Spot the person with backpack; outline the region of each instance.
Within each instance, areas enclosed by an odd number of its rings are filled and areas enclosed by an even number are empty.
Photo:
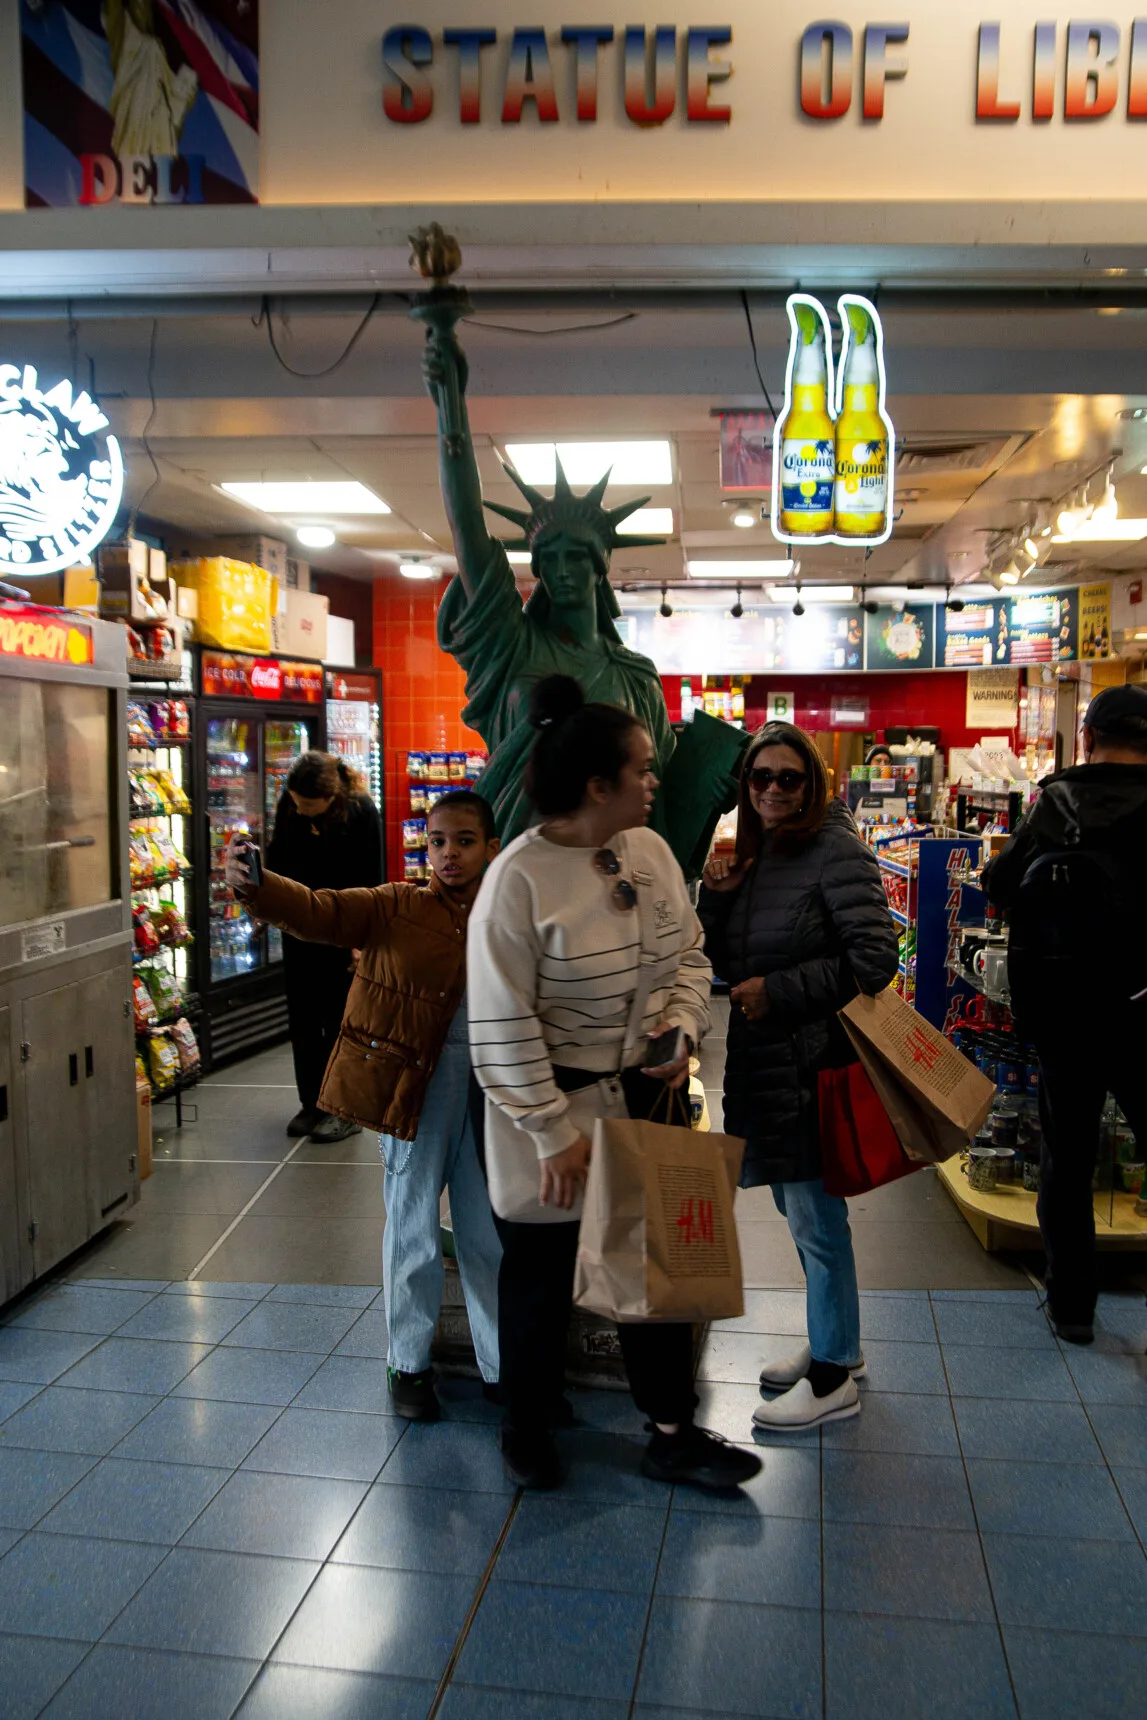
[[[984,870],[983,887],[989,900],[1007,911],[1009,923],[1009,979],[1013,1016],[1039,1057],[1043,1146],[1037,1217],[1047,1258],[1048,1311],[1059,1336],[1072,1343],[1091,1343],[1098,1290],[1092,1193],[1104,1102],[1109,1091],[1122,1107],[1142,1152],[1147,1149],[1147,941],[1141,893],[1147,872],[1147,687],[1127,686],[1103,690],[1090,702],[1083,723],[1084,763],[1053,775],[1009,843]]]

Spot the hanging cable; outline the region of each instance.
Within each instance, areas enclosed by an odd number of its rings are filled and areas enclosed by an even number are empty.
[[[747,291],[742,290],[740,295],[746,322],[755,370],[769,412],[775,424],[777,418],[777,414],[773,404],[761,369]]]
[[[523,326],[489,322],[472,317],[460,319],[466,324],[477,328],[520,335],[545,337],[603,330],[619,326],[636,319],[639,313],[635,311],[627,311],[606,321],[575,325],[565,325],[554,328],[531,328]]]
[[[319,379],[330,375],[340,367],[351,354],[373,317],[381,301],[382,292],[376,292],[362,318],[339,357],[330,365],[315,371],[298,370],[285,360],[279,348],[274,329],[269,298],[263,298],[258,316],[252,319],[253,326],[257,329],[265,323],[272,352],[282,368],[294,377],[307,380]]]
[[[150,404],[149,414],[142,432],[141,441],[152,467],[153,478],[140,500],[132,507],[129,518],[128,537],[134,537],[138,516],[161,481],[160,470],[150,442],[150,434],[157,411],[157,398],[155,386],[155,365],[158,329],[158,318],[153,318],[147,364],[147,382]]]

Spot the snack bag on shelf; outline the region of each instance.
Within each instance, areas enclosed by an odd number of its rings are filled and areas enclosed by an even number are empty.
[[[187,739],[190,734],[190,714],[187,702],[180,700],[173,700],[168,705],[168,718],[166,734],[169,739]]]
[[[151,724],[158,738],[163,739],[167,737],[170,731],[170,707],[168,701],[155,701],[150,703],[148,708]]]
[[[142,704],[132,701],[127,704],[127,725],[129,746],[142,747],[151,747],[156,741],[156,731],[149,719],[148,712]]]
[[[134,975],[132,983],[133,991],[133,1004],[135,1027],[137,1033],[146,1032],[156,1024],[157,1014],[154,1001],[148,989],[140,975]]]
[[[177,647],[176,643],[177,637],[173,630],[165,626],[159,626],[150,630],[147,636],[148,656],[152,662],[169,662],[175,655]]]
[[[427,846],[427,826],[425,818],[417,818],[404,821],[402,827],[403,847],[408,850],[425,850]]]
[[[427,757],[427,775],[429,781],[437,783],[445,783],[449,781],[449,755],[445,752],[431,752]]]
[[[448,778],[451,783],[460,784],[466,780],[467,755],[463,752],[451,752],[448,756]]]
[[[160,939],[147,906],[143,903],[134,905],[132,912],[134,946],[136,954],[143,958],[156,954],[160,946]]]
[[[177,783],[171,771],[161,767],[156,767],[149,773],[164,801],[168,812],[176,814],[187,815],[192,811],[191,803],[181,785]]]
[[[156,1091],[163,1092],[175,1086],[180,1074],[180,1057],[178,1049],[170,1036],[166,1034],[154,1034],[148,1040],[148,1052],[152,1084]]]
[[[129,859],[130,881],[133,889],[148,888],[154,883],[156,860],[146,833],[136,832],[129,840]]]
[[[424,752],[416,751],[407,752],[407,775],[411,781],[425,781],[427,774],[427,756]]]
[[[160,944],[170,947],[180,947],[191,943],[191,936],[185,920],[173,902],[165,902],[153,918],[153,922]]]
[[[487,754],[471,751],[466,754],[466,781],[475,782],[484,769],[487,762]]]
[[[186,1076],[198,1072],[200,1065],[200,1054],[198,1045],[193,1029],[185,1017],[179,1017],[171,1028],[171,1037],[177,1048],[182,1075]]]
[[[135,1070],[137,1082],[142,1081],[146,1083],[148,1079],[147,1069],[143,1056],[136,1052],[135,1059]]]
[[[412,782],[410,788],[410,810],[413,815],[425,815],[427,808],[427,791],[424,782]]]
[[[404,879],[408,882],[420,882],[425,881],[426,873],[426,865],[423,855],[419,852],[409,852],[404,852]]]
[[[129,657],[136,662],[146,662],[148,657],[147,645],[143,637],[133,628],[127,626],[126,630]]]
[[[182,998],[178,982],[172,974],[163,967],[157,967],[148,970],[146,981],[149,993],[159,1017],[169,1017],[177,1013],[182,1003]]]

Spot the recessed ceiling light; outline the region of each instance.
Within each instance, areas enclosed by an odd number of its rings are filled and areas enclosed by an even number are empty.
[[[732,524],[738,528],[747,529],[754,527],[757,523],[758,516],[751,512],[744,510],[739,510],[732,515]]]
[[[806,602],[851,603],[855,597],[855,588],[850,585],[828,586],[813,586],[803,584],[798,594],[795,587],[783,587],[776,585],[771,585],[766,588],[771,601],[784,604],[791,596],[798,595]]]
[[[438,568],[432,564],[416,562],[404,562],[400,563],[399,571],[403,577],[413,580],[431,580],[438,577]]]
[[[1060,530],[1052,539],[1053,543],[1061,543],[1137,541],[1147,536],[1147,518],[1097,519],[1093,517],[1077,524],[1071,531]],[[1059,522],[1062,528],[1063,515]]]
[[[734,582],[738,579],[780,579],[792,573],[794,565],[792,560],[691,560],[687,561],[687,571],[691,577],[724,579]]]
[[[392,509],[361,482],[320,480],[224,483],[217,487],[237,500],[268,515],[315,514],[346,516],[389,514]]]
[[[314,525],[304,525],[298,527],[295,534],[298,542],[306,547],[314,549],[328,548],[336,542],[336,535],[329,527]]]
[[[507,558],[511,566],[532,566],[532,556],[529,550],[512,550],[507,552]]]
[[[613,442],[599,441],[556,444],[556,451],[569,482],[578,485],[592,485],[610,468],[612,485],[669,485],[672,481],[672,455],[669,440]],[[532,444],[507,444],[505,450],[508,460],[527,484],[552,486],[556,480],[555,446],[552,442]]]
[[[634,535],[670,535],[674,529],[673,509],[669,507],[645,507],[639,509],[618,524],[616,529],[619,536]]]

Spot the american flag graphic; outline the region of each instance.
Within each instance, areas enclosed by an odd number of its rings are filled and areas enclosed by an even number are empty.
[[[24,102],[26,207],[100,206],[109,204],[256,203],[259,195],[258,0],[20,0]]]

